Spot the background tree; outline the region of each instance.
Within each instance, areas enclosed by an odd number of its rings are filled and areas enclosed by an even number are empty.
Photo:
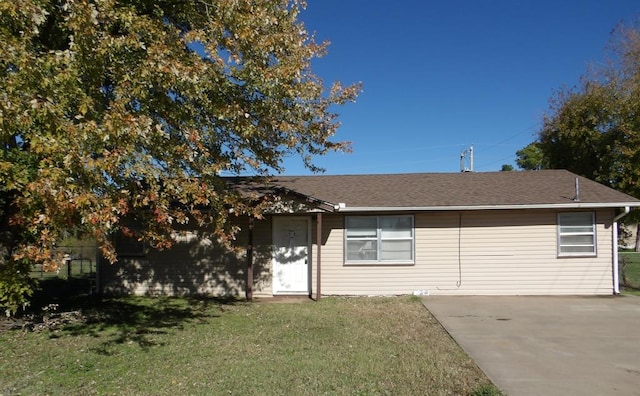
[[[311,60],[324,54],[327,43],[316,43],[297,19],[305,4],[303,0],[221,0],[215,1],[121,0],[17,0],[0,2],[0,145],[0,304],[13,311],[31,289],[26,270],[34,262],[54,269],[59,262],[52,249],[62,237],[87,234],[96,239],[108,260],[117,260],[109,237],[116,231],[147,241],[158,248],[171,246],[170,231],[174,224],[191,222],[211,226],[222,241],[235,231],[227,220],[232,207],[234,215],[260,210],[247,207],[218,175],[244,173],[264,176],[283,171],[283,157],[296,152],[308,168],[318,172],[311,159],[332,150],[349,150],[348,144],[331,140],[339,124],[332,106],[354,100],[360,88],[334,83],[328,90],[310,68]]]
[[[514,169],[514,167],[510,164],[503,164],[501,167],[501,171],[513,171]]]
[[[617,162],[624,160],[615,151],[622,145],[619,127],[621,104],[613,87],[592,81],[585,81],[579,91],[560,92],[552,101],[552,115],[546,116],[543,123],[543,128],[540,132],[538,144],[547,162],[554,168],[567,169],[579,174],[617,188],[619,183],[612,178]]]
[[[563,168],[640,198],[640,29],[620,26],[612,32],[611,48],[613,57],[605,65],[583,76],[579,85],[571,89],[561,89],[551,100],[551,111],[544,117],[538,140],[518,152],[518,165],[525,168],[531,165],[528,161],[539,149],[542,159],[533,161],[550,168]],[[639,221],[639,215],[627,216],[626,221]],[[636,240],[636,249],[640,244]]]
[[[524,170],[539,170],[548,168],[547,162],[545,157],[540,147],[540,142],[533,142],[528,145],[522,149],[516,152],[516,163],[518,167]]]

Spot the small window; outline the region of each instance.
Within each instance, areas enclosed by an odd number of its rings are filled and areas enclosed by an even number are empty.
[[[410,264],[414,263],[414,241],[413,216],[348,216],[345,220],[345,263],[387,263]]]
[[[146,251],[145,243],[132,236],[126,236],[120,232],[115,234],[115,244],[116,252],[119,257],[140,257],[145,255]]]
[[[558,256],[587,256],[596,255],[596,237],[595,216],[593,212],[575,212],[571,213],[562,213],[558,214]]]

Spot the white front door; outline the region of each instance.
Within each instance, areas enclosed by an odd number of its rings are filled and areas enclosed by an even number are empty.
[[[273,238],[274,248],[273,271],[273,286],[274,294],[282,293],[301,294],[306,294],[309,290],[308,278],[309,274],[308,256],[309,248],[309,234],[310,222],[309,218],[303,217],[273,217]]]

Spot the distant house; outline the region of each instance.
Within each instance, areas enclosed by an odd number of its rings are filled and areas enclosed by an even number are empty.
[[[631,249],[636,250],[636,245],[638,238],[638,223],[634,223],[632,224],[625,224],[623,228],[624,230],[624,236],[621,242],[621,248]]]
[[[224,249],[204,230],[188,230],[172,250],[158,251],[142,246],[119,245],[120,261],[115,265],[100,265],[100,289],[107,293],[162,294],[205,294],[243,296],[306,295],[388,295],[411,294],[454,295],[604,295],[618,293],[617,244],[617,221],[632,208],[640,206],[640,200],[564,170],[545,170],[528,172],[391,174],[368,175],[275,177],[266,187],[255,189],[281,198],[263,220],[239,219],[241,231],[237,237],[235,250]],[[234,182],[238,188],[250,190],[254,187],[250,179],[239,179]]]

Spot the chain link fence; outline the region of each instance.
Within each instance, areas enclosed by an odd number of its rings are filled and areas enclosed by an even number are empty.
[[[621,286],[628,289],[640,290],[640,252],[620,252],[619,259],[620,273],[621,271],[620,282]]]
[[[71,240],[64,243],[57,247],[57,251],[62,254],[62,258],[56,271],[48,271],[38,264],[34,265],[31,272],[32,277],[42,282],[53,282],[73,284],[83,284],[82,289],[88,288],[85,292],[94,293],[97,264],[97,246],[93,241],[77,240]]]

